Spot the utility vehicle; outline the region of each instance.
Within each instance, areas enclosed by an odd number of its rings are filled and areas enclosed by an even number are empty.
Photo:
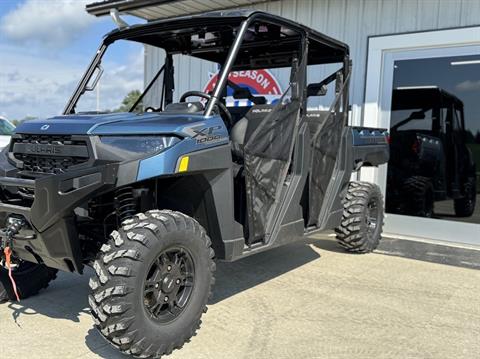
[[[397,88],[393,91],[392,104],[392,119],[394,123],[390,130],[391,156],[388,167],[386,204],[388,212],[426,217],[434,217],[434,202],[453,198],[455,214],[459,217],[469,217],[474,213],[476,201],[476,168],[472,154],[466,144],[463,102],[455,96],[435,86]]]
[[[10,141],[10,137],[15,129],[15,127],[7,118],[0,116],[0,148],[3,148],[8,145]]]
[[[10,261],[20,298],[33,294],[54,278],[57,270],[82,273],[85,265],[93,266],[95,273],[90,281],[91,293],[89,301],[96,326],[107,340],[123,352],[139,357],[158,357],[182,346],[197,331],[214,282],[215,260],[231,261],[297,240],[317,231],[337,228],[338,241],[349,251],[365,253],[373,250],[380,241],[383,219],[383,200],[377,185],[350,181],[353,172],[365,165],[375,166],[388,161],[388,144],[385,130],[348,127],[348,87],[351,66],[348,47],[342,43],[289,20],[266,13],[251,11],[230,11],[175,18],[119,28],[107,35],[68,104],[63,116],[26,122],[18,127],[9,147],[2,154],[0,212],[4,214],[3,247],[12,252]],[[147,104],[146,95],[154,86],[150,82],[129,113],[76,113],[77,101],[98,82],[103,57],[111,44],[120,39],[165,49],[165,62],[157,71],[163,75],[158,107]],[[217,62],[221,67],[216,85],[211,94],[193,90],[183,94],[174,103],[174,54]],[[232,83],[228,76],[231,71],[262,69],[289,68],[289,87],[273,105]],[[331,82],[335,97],[328,111],[306,110],[306,98],[324,96]],[[307,66],[340,63],[339,69],[326,78],[307,82]],[[224,103],[227,86],[233,88],[235,97],[249,99],[252,106],[227,108]],[[5,268],[1,280],[7,297],[15,299]],[[193,96],[205,101],[188,101]]]

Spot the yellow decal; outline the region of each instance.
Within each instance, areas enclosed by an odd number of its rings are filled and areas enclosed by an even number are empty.
[[[181,158],[178,170],[178,172],[184,172],[188,170],[189,158],[189,156],[185,156]]]

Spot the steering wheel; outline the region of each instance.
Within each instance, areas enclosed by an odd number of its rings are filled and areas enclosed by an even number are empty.
[[[193,96],[202,98],[208,100],[208,101],[212,99],[212,97],[210,94],[200,91],[186,91],[181,97],[179,101],[182,102],[186,102],[185,100],[189,97]],[[223,118],[228,128],[232,128],[233,124],[233,119],[229,111],[225,105],[221,102],[217,101],[216,105],[219,109],[221,113],[225,116],[226,120]]]

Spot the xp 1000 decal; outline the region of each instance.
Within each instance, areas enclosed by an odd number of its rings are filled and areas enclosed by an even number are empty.
[[[191,127],[183,130],[188,134],[195,140],[197,144],[209,144],[222,141],[226,138],[224,131],[222,131],[222,126],[212,126],[198,125],[200,126]]]

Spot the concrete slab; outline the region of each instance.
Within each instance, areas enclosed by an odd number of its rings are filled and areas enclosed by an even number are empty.
[[[437,263],[457,266],[476,269],[480,269],[480,246],[470,246],[452,243],[428,240],[417,238],[406,239],[402,238],[384,238],[377,250],[377,253],[427,261]]]
[[[342,252],[330,238],[320,238],[259,254],[234,263],[218,263],[216,290],[198,335],[180,351],[175,351],[169,358],[173,359],[258,358],[403,358],[475,358],[480,351],[480,271],[377,254],[353,255]],[[48,289],[37,296],[17,304],[0,304],[0,358],[85,358],[126,359],[106,343],[95,331],[87,309],[88,276],[62,274]]]

